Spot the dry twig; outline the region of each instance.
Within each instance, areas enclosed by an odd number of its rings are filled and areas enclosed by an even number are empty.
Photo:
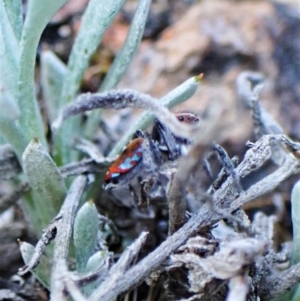
[[[67,300],[66,296],[64,292],[64,286],[61,280],[62,275],[67,271],[67,259],[69,247],[69,243],[71,238],[73,226],[74,221],[76,213],[81,197],[86,187],[87,183],[87,177],[82,175],[76,178],[73,182],[70,188],[67,196],[59,213],[60,218],[57,225],[57,234],[56,234],[54,250],[52,271],[51,276],[51,300],[55,301],[58,300]]]
[[[118,110],[130,107],[137,108],[145,108],[151,111],[160,119],[177,135],[186,138],[190,138],[197,129],[197,126],[189,126],[179,122],[173,114],[165,107],[149,95],[137,92],[133,90],[115,90],[107,92],[91,94],[93,93],[80,94],[76,100],[65,107],[57,120],[52,124],[52,128],[55,130],[59,128],[64,120],[71,116],[73,116],[88,111],[100,108],[107,109],[114,109]]]
[[[171,235],[175,232],[185,223],[186,217],[186,186],[193,170],[199,163],[199,158],[202,158],[205,148],[203,145],[195,145],[188,154],[181,159],[179,163],[178,170],[174,176],[171,180],[170,187],[167,198],[168,199],[169,215],[169,235]]]
[[[138,239],[128,247],[126,249],[123,253],[118,261],[110,270],[106,278],[90,297],[90,300],[102,300],[106,292],[114,289],[113,283],[112,279],[117,279],[123,276],[125,271],[126,271],[132,261],[135,259],[141,248],[145,243],[148,233],[142,232]]]
[[[82,161],[70,163],[59,168],[60,172],[61,172],[63,177],[65,178],[70,176],[83,174],[92,173],[96,174],[105,172],[110,165],[111,165],[114,160],[112,159],[105,159],[100,163],[101,162],[96,163],[93,159],[83,159]]]
[[[86,299],[76,284],[71,278],[66,276],[62,280],[65,287],[67,291],[70,295],[74,301],[86,301]]]

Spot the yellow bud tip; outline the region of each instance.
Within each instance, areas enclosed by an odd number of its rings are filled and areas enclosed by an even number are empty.
[[[93,199],[91,199],[88,201],[89,205],[93,205],[94,203]]]
[[[195,80],[198,82],[199,82],[203,79],[204,75],[204,73],[200,73],[199,75],[195,76]]]

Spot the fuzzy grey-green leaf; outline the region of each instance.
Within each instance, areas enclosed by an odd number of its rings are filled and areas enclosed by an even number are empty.
[[[92,272],[96,270],[103,264],[103,260],[108,257],[108,251],[104,250],[100,251],[99,251],[91,256],[88,260],[85,271],[88,272]]]
[[[291,199],[291,211],[293,227],[293,247],[292,264],[298,264],[300,261],[300,181],[298,181],[294,186],[292,190]],[[299,301],[300,299],[300,285],[298,285],[295,289],[293,295],[292,301]]]
[[[17,120],[20,115],[20,112],[17,104],[14,97],[11,92],[11,91],[7,89],[3,89],[0,94],[0,109],[1,107],[0,114],[0,119],[4,121],[13,121]]]
[[[67,71],[67,66],[51,51],[47,50],[42,52],[41,57],[41,81],[44,98],[46,103],[49,114],[50,120],[52,123],[58,115],[58,113],[61,108],[61,98],[60,96],[62,91],[63,81]]]
[[[8,90],[14,97],[17,93],[17,82],[18,74],[19,52],[19,44],[13,32],[3,1],[0,1],[0,55],[0,86],[1,90]]]
[[[26,212],[35,227],[39,227],[39,229],[35,228],[36,232],[41,232],[44,227],[52,220],[59,211],[60,208],[66,195],[66,187],[63,178],[54,162],[37,138],[34,138],[29,144],[25,150],[22,157],[23,165],[23,169],[27,177],[28,182],[31,188],[34,199],[33,205],[36,211],[32,212]]]
[[[112,1],[100,0],[90,0],[83,16],[80,29],[72,49],[69,59],[67,73],[64,81],[61,98],[62,100],[62,105],[65,105],[74,99],[79,88],[83,74],[88,66],[89,60],[97,48],[104,33],[123,4],[125,0],[116,0]],[[76,158],[76,154],[70,150],[70,146],[77,132],[79,125],[79,118],[74,118],[64,123],[56,136],[54,150],[55,161],[60,165],[69,164],[72,158]]]
[[[293,222],[293,253],[292,264],[296,264],[300,262],[300,181],[298,181],[294,186],[292,190],[291,201],[292,220]]]
[[[22,28],[22,21],[23,23],[22,16],[22,1],[18,0],[4,0],[5,5],[8,17],[15,36],[17,40],[20,40]]]
[[[130,64],[136,52],[137,48],[140,43],[144,30],[145,25],[151,2],[151,0],[140,0],[135,14],[133,19],[125,42],[114,61],[109,70],[99,90],[101,92],[109,90],[115,88],[118,83],[126,71]]]
[[[12,146],[18,157],[20,163],[22,162],[21,157],[22,159],[22,153],[26,146],[26,140],[23,134],[23,132],[19,126],[15,121],[11,120],[5,120],[0,118],[0,133],[3,138]]]
[[[48,259],[43,255],[40,258],[39,263],[35,268],[31,270],[31,273],[41,282],[43,286],[49,290],[50,288],[50,281],[51,265]],[[21,254],[25,264],[27,264],[30,260],[34,252],[35,248],[30,244],[26,242],[19,242]]]
[[[100,87],[99,92],[102,92],[110,90],[116,87],[131,63],[132,60],[140,43],[144,30],[150,5],[152,0],[142,0],[138,2],[138,6],[130,27],[126,40],[118,54],[113,63],[110,67]],[[86,133],[89,138],[95,131],[98,125],[99,121],[100,110],[92,111],[89,116],[86,127]]]
[[[47,146],[41,114],[38,105],[36,97],[34,78],[35,69],[36,53],[39,41],[42,33],[47,24],[55,13],[68,0],[55,0],[51,1],[43,0],[28,0],[27,13],[25,20],[20,43],[20,62],[18,80],[18,102],[22,113],[20,119],[20,124],[24,131],[28,141],[34,137],[37,136],[45,147]]]
[[[74,240],[75,251],[76,259],[76,265],[77,271],[84,271],[87,263],[91,255],[94,253],[96,245],[97,238],[97,234],[99,227],[98,213],[96,208],[93,202],[89,201],[84,204],[80,209],[77,214],[75,219],[73,236]]]
[[[83,16],[80,29],[77,36],[71,52],[68,64],[68,69],[63,88],[62,97],[65,101],[66,104],[73,100],[78,90],[82,76],[88,65],[90,58],[97,48],[104,33],[123,4],[124,0],[111,1],[99,0],[91,0]]]
[[[85,273],[86,272],[94,272],[101,268],[103,268],[103,274],[106,275],[108,271],[109,267],[109,262],[108,258],[109,256],[109,252],[105,250],[101,251],[99,251],[90,257],[86,265]],[[100,277],[101,278],[98,278],[94,281],[86,285],[83,289],[84,292],[86,296],[89,296],[102,281],[104,279]]]

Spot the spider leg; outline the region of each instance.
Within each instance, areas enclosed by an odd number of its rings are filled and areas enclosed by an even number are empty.
[[[151,135],[147,132],[145,132],[138,130],[133,134],[133,139],[138,138],[143,138],[142,149],[142,161],[140,165],[142,169],[141,170],[143,174],[138,175],[136,179],[135,183],[132,182],[128,184],[128,188],[130,192],[135,204],[137,208],[147,207],[149,204],[149,194],[153,186],[157,182],[154,175],[159,175],[159,170],[164,161],[161,151],[158,146],[158,143],[152,139]]]
[[[143,162],[144,172],[147,174],[151,174],[153,175],[159,173],[159,168],[163,163],[163,158],[160,150],[156,142],[153,141],[149,133],[145,133],[145,135],[143,145]]]
[[[214,155],[214,151],[211,151],[207,153],[202,161],[203,162],[203,166],[204,170],[206,173],[208,177],[211,181],[212,183],[214,180],[213,171],[212,171],[210,162],[209,161]]]
[[[150,192],[152,188],[155,183],[155,178],[150,176],[143,180],[141,176],[139,176],[138,179],[138,191],[136,191],[132,185],[128,183],[128,187],[133,199],[135,204],[137,208],[144,208],[149,206],[150,200]]]
[[[137,186],[129,183],[128,187],[134,201],[135,205],[139,208],[148,206],[151,198],[150,193],[152,189],[156,185],[161,186],[160,180],[163,176],[161,173],[161,169],[166,160],[160,147],[165,145],[167,149],[169,158],[172,161],[179,157],[179,150],[176,144],[174,135],[162,124],[156,119],[154,130],[151,135],[138,129],[133,136],[133,138],[143,138],[142,151],[142,164],[143,178],[141,175],[137,177]]]
[[[155,181],[153,177],[150,177],[146,179],[141,181],[140,184],[141,191],[140,189],[141,196],[141,200],[143,202],[138,205],[141,207],[145,207],[149,206],[150,200],[150,192],[153,186]]]
[[[213,183],[212,185],[215,190],[219,189],[224,182],[228,176],[228,175],[223,167],[219,174],[217,178]],[[234,168],[238,165],[239,161],[237,156],[236,156],[232,158],[231,157],[231,161],[234,167]]]
[[[128,188],[129,190],[135,205],[138,207],[139,202],[140,204],[140,199],[138,195],[135,190],[131,184],[128,184]]]
[[[161,146],[162,142],[166,147],[168,152],[168,156],[171,161],[175,160],[180,156],[180,152],[178,146],[177,146],[175,137],[167,127],[157,119],[155,119],[154,122],[154,126],[152,134],[152,138],[157,141]]]
[[[132,139],[139,138],[144,138],[145,136],[145,132],[141,131],[143,130],[138,129],[138,131],[137,129],[133,135]]]
[[[205,157],[203,160],[203,167],[209,179],[213,182],[213,173],[211,169],[209,161],[208,162],[209,157]]]
[[[218,156],[219,159],[222,164],[226,175],[228,176],[232,176],[233,181],[238,193],[240,194],[243,190],[241,185],[240,180],[235,170],[235,166],[234,165],[224,148],[217,144],[213,144],[213,149],[217,152]]]

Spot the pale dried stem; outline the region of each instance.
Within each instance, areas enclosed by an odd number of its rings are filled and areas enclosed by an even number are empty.
[[[107,92],[91,94],[93,93],[80,94],[76,100],[65,107],[60,116],[52,125],[53,130],[57,130],[61,125],[64,120],[72,116],[96,109],[100,108],[107,109],[113,109],[118,110],[130,107],[137,108],[144,108],[152,112],[170,128],[177,135],[181,137],[188,138],[194,135],[195,131],[197,131],[198,126],[192,126],[180,123],[172,113],[157,100],[146,94],[131,90],[115,90]]]
[[[58,216],[61,218],[57,220],[57,233],[55,238],[55,242],[53,260],[52,270],[51,277],[51,296],[50,300],[56,301],[59,300],[68,300],[64,292],[64,286],[61,278],[67,271],[67,259],[69,247],[69,243],[72,235],[72,231],[76,213],[80,200],[85,189],[87,184],[87,177],[82,175],[76,178],[73,182],[70,188],[67,196],[65,200]]]

